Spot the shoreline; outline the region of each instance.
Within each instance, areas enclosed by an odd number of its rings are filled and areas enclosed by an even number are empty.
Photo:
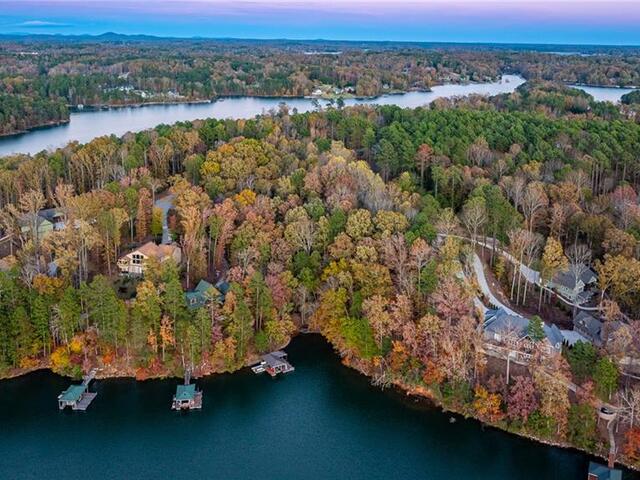
[[[56,127],[69,124],[71,121],[70,115],[69,118],[65,120],[53,121],[43,123],[35,125],[27,129],[6,133],[1,133],[0,138],[4,138],[15,137],[26,134],[36,131],[40,129],[44,129]]]
[[[579,448],[569,443],[537,437],[529,432],[514,430],[499,424],[489,422],[469,413],[451,406],[445,406],[433,393],[428,387],[411,386],[397,380],[391,380],[387,387],[371,384],[382,391],[390,387],[396,395],[414,398],[420,402],[428,402],[430,406],[435,407],[443,414],[451,413],[460,416],[466,420],[470,419],[479,423],[484,427],[488,427],[531,441],[557,448],[578,452],[602,460],[605,465],[608,458],[603,454]],[[319,335],[333,348],[334,352],[344,367],[351,369],[371,380],[373,376],[357,363],[360,359],[349,356],[342,356],[322,333],[318,331],[311,331],[304,333],[296,332],[286,344],[278,349],[284,349],[295,337],[308,334]],[[170,373],[151,375],[144,378],[137,378],[134,368],[131,372],[117,370],[105,375],[99,371],[95,378],[99,380],[122,379],[122,378],[133,379],[137,382],[143,382],[153,380],[161,380],[180,379],[180,377]],[[0,377],[0,381],[15,379],[39,371],[47,370],[51,373],[65,378],[74,379],[70,375],[53,372],[48,362],[30,368],[13,372],[7,376]],[[257,353],[248,357],[244,362],[242,367],[232,371],[208,371],[201,375],[191,377],[197,379],[226,373],[231,375],[260,361]],[[619,457],[616,461],[617,465],[636,472],[640,472],[640,467],[627,463]]]
[[[427,88],[410,88],[406,90],[389,91],[370,96],[359,96],[351,94],[347,96],[335,95],[327,96],[321,95],[317,96],[311,95],[261,95],[239,94],[222,95],[207,99],[190,99],[170,101],[160,101],[138,102],[127,104],[97,104],[83,105],[82,109],[75,105],[67,105],[70,114],[80,114],[87,112],[94,112],[114,110],[129,108],[143,108],[149,106],[166,106],[211,104],[229,99],[245,98],[260,99],[283,99],[283,102],[287,100],[316,100],[328,102],[340,98],[344,100],[367,101],[373,101],[380,98],[406,95],[412,93],[433,93],[433,88],[445,86],[485,85],[501,81],[503,77],[513,75],[518,76],[527,81],[521,74],[503,73],[496,78],[485,82],[479,82],[467,81],[436,83]],[[71,116],[66,120],[44,123],[18,131],[0,134],[0,138],[18,137],[42,129],[53,128],[71,123]]]
[[[528,432],[513,430],[499,424],[486,421],[476,416],[450,406],[446,406],[439,401],[428,387],[413,387],[396,380],[392,380],[389,385],[393,389],[395,393],[414,398],[426,402],[440,410],[443,414],[450,413],[461,416],[465,419],[471,419],[478,422],[484,427],[492,428],[508,434],[523,438],[527,440],[554,447],[581,453],[603,461],[603,464],[607,465],[608,455],[582,449],[569,443],[537,437]],[[340,356],[343,365],[354,370],[360,374],[370,379],[373,377],[358,365],[352,362],[349,357],[343,357],[336,351],[336,355]],[[616,465],[636,472],[640,472],[640,467],[625,462],[619,455],[615,461]],[[384,387],[377,386],[377,387],[384,391]]]
[[[623,89],[636,90],[640,89],[640,85],[636,86],[636,85],[625,86],[615,85],[603,85],[583,83],[566,83],[564,84],[570,87],[583,87],[596,88],[615,89],[619,90]]]

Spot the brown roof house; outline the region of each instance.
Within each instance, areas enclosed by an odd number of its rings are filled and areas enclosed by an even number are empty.
[[[181,260],[181,248],[174,244],[168,245],[157,245],[153,242],[148,242],[137,249],[125,255],[117,261],[121,274],[125,275],[140,276],[144,275],[145,265],[149,258],[154,258],[160,263],[164,263],[170,259],[174,260],[176,264],[180,264]]]

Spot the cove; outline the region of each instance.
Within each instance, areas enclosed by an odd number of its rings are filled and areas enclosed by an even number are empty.
[[[99,136],[115,134],[119,136],[129,131],[133,132],[155,127],[160,124],[172,124],[176,122],[208,118],[232,119],[251,118],[278,108],[281,103],[286,103],[291,110],[295,109],[301,113],[315,109],[313,100],[308,98],[248,97],[229,97],[208,103],[153,105],[138,107],[125,107],[91,111],[73,112],[69,123],[63,125],[38,129],[25,133],[0,139],[0,156],[16,153],[34,154],[46,149],[52,149],[63,146],[72,141],[85,143]],[[439,98],[462,96],[473,94],[492,95],[511,92],[526,81],[521,77],[513,75],[504,75],[499,81],[487,83],[453,84],[434,86],[431,92],[410,92],[402,94],[386,95],[370,99],[345,99],[345,106],[365,104],[384,105],[397,105],[404,108],[414,108],[425,105]],[[327,101],[319,101],[323,105],[327,105]]]
[[[392,390],[382,390],[370,385],[369,379],[342,365],[330,346],[318,334],[296,337],[287,349],[296,372],[274,379],[265,375],[255,376],[248,368],[230,375],[218,375],[197,380],[204,393],[203,411],[180,414],[169,410],[177,379],[140,382],[130,379],[99,380],[95,387],[99,395],[86,413],[58,411],[56,396],[68,385],[70,380],[42,371],[0,383],[0,477],[22,479],[144,479],[173,478],[235,479],[371,479],[534,480],[584,480],[589,457],[579,452],[546,446],[458,417],[456,423],[449,423],[451,415]],[[640,477],[625,471],[626,480]]]
[[[572,88],[581,90],[592,96],[597,101],[607,101],[613,103],[619,103],[622,96],[635,90],[634,88],[607,87],[599,86],[573,85],[568,85]]]

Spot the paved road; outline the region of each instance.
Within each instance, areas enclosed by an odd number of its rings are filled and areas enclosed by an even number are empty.
[[[490,290],[484,271],[483,264],[479,256],[474,253],[473,266],[479,287],[484,295],[495,308],[501,308],[509,314],[516,316],[522,316],[511,309],[500,301]]]
[[[497,252],[512,263],[518,265],[523,277],[530,283],[540,287],[540,273],[537,271],[523,264],[508,252],[500,247],[499,241],[496,241],[496,252]],[[598,311],[602,310],[599,306],[591,307],[575,304],[570,300],[564,297],[554,290],[553,290],[546,286],[541,287],[566,304],[577,309],[587,311]],[[475,242],[479,245],[490,249],[494,247],[491,237],[487,241],[478,240]],[[460,239],[464,241],[471,242],[471,239],[467,237],[456,235],[452,235],[438,234],[438,237],[443,238],[447,236]]]
[[[158,198],[155,203],[155,207],[160,208],[163,214],[162,217],[163,226],[162,239],[162,244],[167,244],[171,243],[171,238],[167,223],[168,211],[172,208],[173,204],[174,196],[172,193],[161,198]]]

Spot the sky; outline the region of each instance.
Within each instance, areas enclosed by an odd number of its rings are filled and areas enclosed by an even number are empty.
[[[640,45],[640,0],[343,0],[36,0],[0,0],[0,33],[97,34],[108,32],[180,37],[312,39],[526,43]]]

